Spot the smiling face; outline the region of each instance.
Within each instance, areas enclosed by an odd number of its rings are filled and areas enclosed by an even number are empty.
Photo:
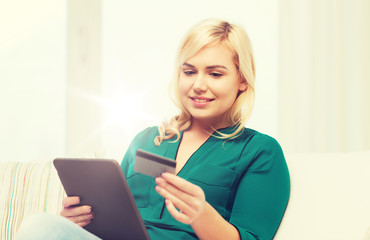
[[[233,59],[234,59],[232,52],[225,46],[219,44],[217,45],[202,48],[197,54],[188,59],[182,64],[179,79],[179,88],[181,101],[186,110],[192,115],[192,122],[197,121],[210,125],[216,129],[229,126],[225,121],[225,115],[232,107],[239,91],[245,91],[248,85],[238,77],[238,72]]]

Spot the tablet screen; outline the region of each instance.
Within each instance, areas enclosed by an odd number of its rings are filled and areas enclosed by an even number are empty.
[[[63,186],[68,196],[80,196],[81,204],[92,206],[95,216],[91,223],[84,228],[102,239],[149,239],[149,237],[140,214],[120,166],[115,160],[99,159],[83,159],[57,158],[53,162]]]

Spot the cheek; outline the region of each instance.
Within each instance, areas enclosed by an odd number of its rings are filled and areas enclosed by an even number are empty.
[[[239,91],[239,89],[235,86],[231,84],[221,84],[223,85],[215,86],[211,90],[217,97],[222,98],[227,101],[234,101],[236,98],[237,94]]]
[[[184,96],[182,95],[187,95],[189,91],[191,88],[191,86],[190,81],[185,81],[185,80],[180,78],[179,81],[179,85],[178,83],[179,89],[179,91],[182,97]]]

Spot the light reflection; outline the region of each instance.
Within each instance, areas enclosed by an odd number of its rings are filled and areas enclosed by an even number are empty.
[[[90,132],[89,136],[86,136],[86,145],[89,140],[99,138],[106,138],[112,141],[125,141],[126,139],[130,139],[139,131],[150,125],[158,124],[160,120],[159,117],[148,113],[144,108],[149,109],[148,106],[143,106],[143,103],[150,104],[150,94],[155,87],[154,84],[139,88],[141,91],[129,91],[122,85],[113,90],[107,91],[103,94],[98,93],[94,94],[87,91],[76,88],[68,88],[68,94],[73,97],[72,99],[77,101],[81,100],[82,103],[96,108],[96,113],[86,113],[91,114],[83,118],[85,120],[91,118],[91,115],[100,118],[96,120],[90,119],[100,125]],[[116,139],[118,135],[120,139]]]

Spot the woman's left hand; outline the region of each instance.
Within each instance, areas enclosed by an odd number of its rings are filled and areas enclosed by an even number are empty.
[[[189,182],[182,178],[170,173],[164,173],[160,176],[155,179],[157,184],[155,188],[160,195],[165,198],[166,206],[171,215],[178,221],[187,224],[192,224],[204,211],[206,207],[205,195],[202,189],[198,186]]]

